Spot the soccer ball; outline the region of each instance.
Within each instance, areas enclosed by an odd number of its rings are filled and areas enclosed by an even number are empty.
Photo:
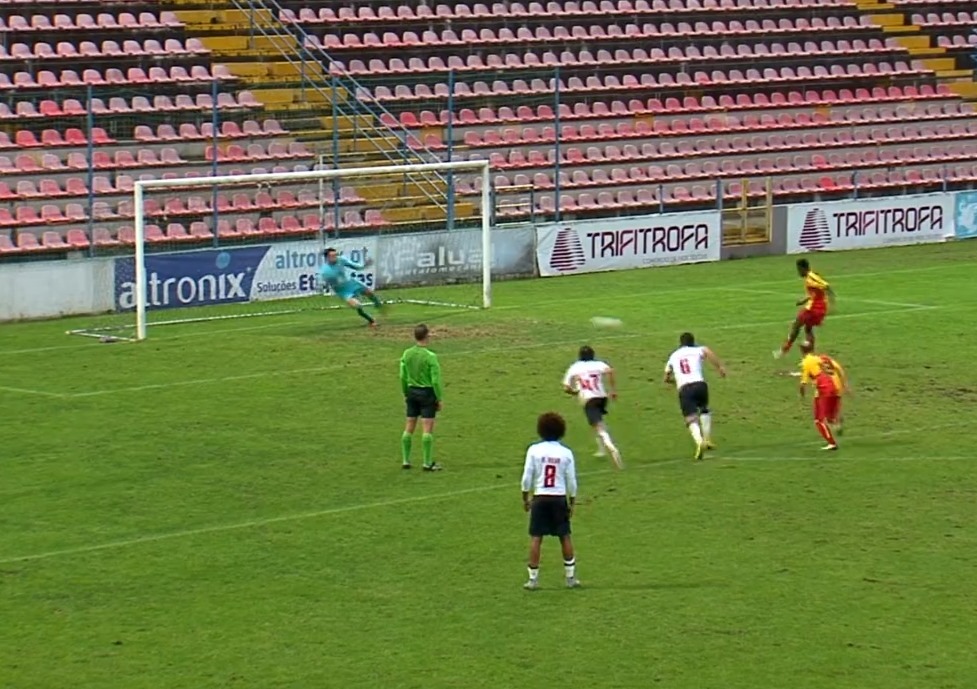
[[[590,319],[592,324],[596,328],[617,328],[622,326],[624,322],[619,319],[611,317],[595,316]]]

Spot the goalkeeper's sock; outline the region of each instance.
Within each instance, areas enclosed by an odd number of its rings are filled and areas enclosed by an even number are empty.
[[[423,433],[422,438],[422,444],[423,462],[425,466],[431,466],[433,463],[433,447],[434,439],[433,434],[427,433]]]
[[[357,307],[356,310],[357,314],[359,315],[369,323],[371,324],[374,323],[374,319],[361,307]]]
[[[405,465],[409,465],[412,446],[412,441],[413,435],[404,431],[401,440],[403,464]]]
[[[375,293],[370,293],[372,294],[367,295],[368,297],[375,307],[379,308],[382,307],[382,303]]]

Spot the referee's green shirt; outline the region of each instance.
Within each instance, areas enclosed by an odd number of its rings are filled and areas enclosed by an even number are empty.
[[[440,365],[436,354],[425,347],[416,345],[404,350],[400,362],[400,377],[403,393],[407,394],[409,388],[432,388],[438,400],[443,399],[443,390]]]

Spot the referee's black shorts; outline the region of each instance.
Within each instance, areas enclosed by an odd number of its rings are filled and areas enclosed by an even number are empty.
[[[533,497],[530,510],[529,536],[534,537],[555,536],[562,537],[571,534],[571,526],[567,498],[563,495],[540,495]]]
[[[415,418],[420,417],[426,419],[434,419],[436,415],[438,401],[433,388],[429,387],[410,387],[405,398],[406,404],[406,418]]]

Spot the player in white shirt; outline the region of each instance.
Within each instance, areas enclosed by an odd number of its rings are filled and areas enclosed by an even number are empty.
[[[561,544],[565,570],[566,585],[571,588],[579,586],[575,573],[575,558],[571,534],[571,520],[577,493],[577,482],[573,452],[560,442],[566,431],[565,420],[557,413],[545,413],[538,417],[537,431],[541,440],[528,447],[521,483],[524,510],[530,514],[529,533],[531,538],[528,560],[529,581],[523,587],[529,590],[538,589],[538,581],[541,545],[544,536],[557,536]]]
[[[726,370],[719,358],[707,347],[696,345],[693,334],[687,332],[680,335],[680,347],[671,354],[665,366],[665,376],[664,381],[667,385],[673,382],[678,390],[679,404],[686,424],[696,444],[695,459],[701,460],[705,451],[714,448],[711,435],[712,421],[709,406],[709,388],[704,376],[703,362],[708,361],[716,368],[722,378],[726,376]]]
[[[613,368],[605,362],[596,359],[594,350],[589,346],[580,347],[577,361],[568,368],[563,380],[563,389],[568,394],[576,396],[583,407],[588,423],[595,432],[598,450],[595,456],[604,457],[606,448],[618,468],[623,468],[621,454],[609,434],[604,419],[608,412],[607,407],[608,399],[617,400],[615,373]]]

